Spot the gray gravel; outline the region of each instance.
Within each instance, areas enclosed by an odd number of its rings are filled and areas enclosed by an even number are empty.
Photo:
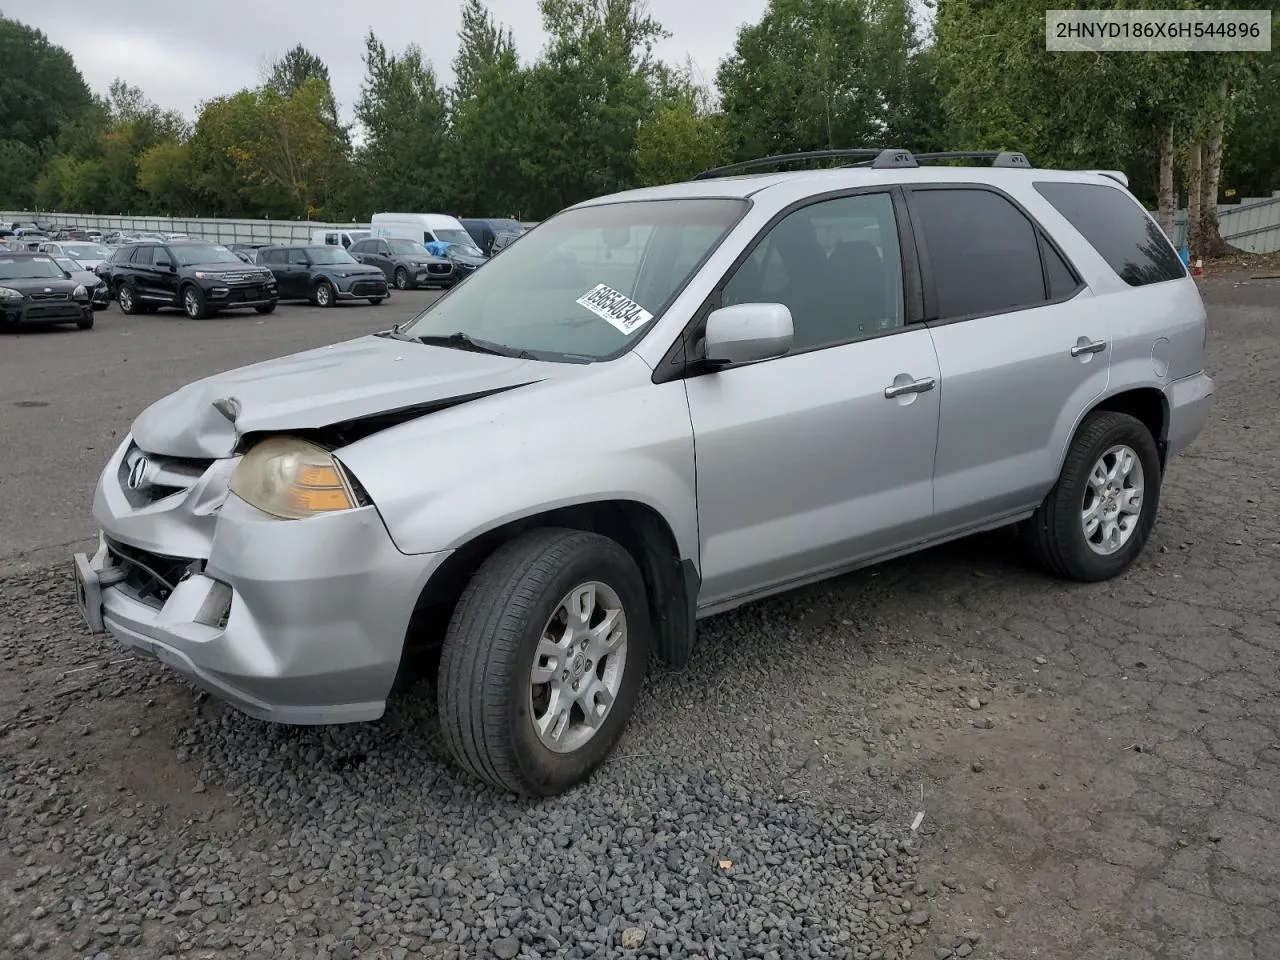
[[[791,777],[814,766],[808,734],[776,727],[761,683],[806,707],[794,657],[772,658],[770,624],[785,625],[805,609],[794,601],[762,606],[708,623],[702,655],[689,673],[656,673],[632,730],[595,781],[563,798],[531,804],[477,786],[443,762],[429,689],[405,697],[377,724],[343,728],[287,728],[252,721],[201,695],[153,662],[110,663],[125,656],[107,640],[88,638],[74,617],[69,579],[45,571],[0,582],[0,659],[14,694],[0,703],[0,877],[9,869],[0,908],[0,940],[18,955],[77,956],[391,957],[798,957],[899,958],[925,936],[928,906],[913,884],[917,855],[907,818],[878,816],[882,804],[859,786],[841,782],[843,803],[820,798]],[[155,765],[147,779],[168,778],[166,789],[134,790],[132,766]],[[116,721],[86,725],[84,707],[113,711]],[[113,757],[66,748],[101,740]]]

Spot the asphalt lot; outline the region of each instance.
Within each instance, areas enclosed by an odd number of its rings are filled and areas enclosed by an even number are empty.
[[[399,295],[381,307],[299,308],[201,321],[104,313],[96,330],[0,338],[0,503],[0,774],[0,956],[135,958],[678,957],[848,956],[861,960],[1274,960],[1280,931],[1280,282],[1213,275],[1202,285],[1210,313],[1210,366],[1220,389],[1208,430],[1166,475],[1160,520],[1144,558],[1123,578],[1090,587],[1057,583],[1025,568],[1003,534],[978,537],[705,621],[696,660],[686,672],[655,671],[617,756],[586,787],[543,805],[524,805],[476,788],[442,764],[430,692],[414,691],[376,725],[296,731],[251,722],[82,629],[72,604],[66,545],[90,535],[89,492],[107,451],[145,403],[201,374],[378,329],[410,315],[427,295]]]

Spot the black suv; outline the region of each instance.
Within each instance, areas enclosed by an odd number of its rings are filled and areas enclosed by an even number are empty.
[[[382,303],[389,293],[387,278],[381,268],[359,262],[340,246],[320,245],[278,245],[261,247],[256,252],[256,263],[270,269],[275,278],[279,296],[283,299],[307,299],[321,307],[330,307],[340,300],[367,299],[373,306]]]
[[[252,307],[263,315],[275,310],[279,298],[275,279],[269,270],[246,263],[225,246],[195,240],[182,240],[163,243],[144,241],[120,248],[112,257],[109,269],[110,287],[123,313],[132,314],[168,307],[180,307],[191,319],[199,319],[228,308]]]

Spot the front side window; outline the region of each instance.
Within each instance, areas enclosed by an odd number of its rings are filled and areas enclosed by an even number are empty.
[[[938,319],[999,313],[1042,304],[1048,300],[1037,232],[1030,220],[1008,199],[990,190],[968,188],[914,189],[908,199],[920,223],[937,298]]]
[[[1037,182],[1034,187],[1096,250],[1121,279],[1133,287],[1183,278],[1187,271],[1166,235],[1151,217],[1120,188],[1097,184],[1062,182]]]
[[[569,210],[552,218],[402,328],[410,336],[447,336],[458,333],[515,354],[527,352],[540,358],[581,362],[613,357],[635,345],[683,288],[700,265],[748,209],[747,201],[732,199],[615,202]]]
[[[790,308],[794,329],[792,350],[803,350],[853,340],[901,327],[904,321],[902,263],[892,197],[886,193],[872,193],[821,201],[795,211],[770,228],[724,288],[722,305],[756,302],[781,303]]]

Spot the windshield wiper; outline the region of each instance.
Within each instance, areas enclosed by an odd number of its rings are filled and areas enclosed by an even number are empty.
[[[375,336],[393,339],[410,342],[417,342],[418,338],[409,335],[402,332],[399,325],[397,325],[388,330],[380,331],[374,334]]]
[[[477,340],[462,332],[458,331],[448,335],[426,335],[410,338],[426,345],[440,346],[471,351],[481,353],[510,357],[517,354],[496,344],[481,340]]]

